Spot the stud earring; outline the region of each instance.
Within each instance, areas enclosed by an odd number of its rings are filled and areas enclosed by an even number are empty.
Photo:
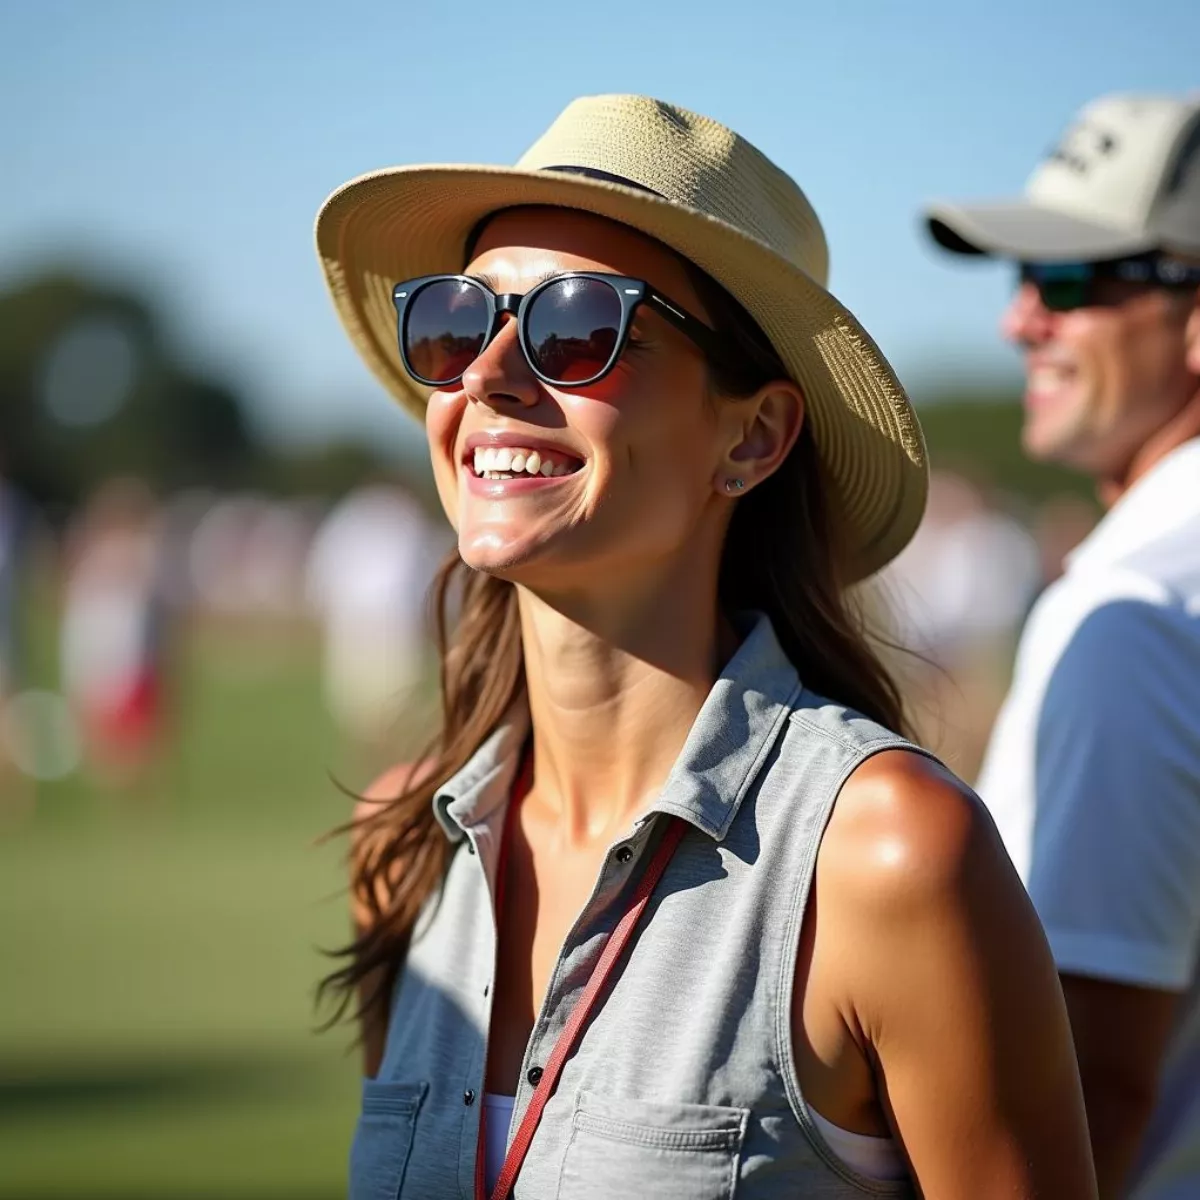
[[[726,481],[725,488],[727,492],[739,492],[743,490],[745,486],[745,482],[740,478],[734,478]]]

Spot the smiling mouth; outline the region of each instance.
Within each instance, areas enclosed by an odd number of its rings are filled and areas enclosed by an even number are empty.
[[[1076,382],[1078,374],[1077,364],[1065,356],[1041,354],[1029,357],[1025,363],[1026,381],[1026,394],[1031,397],[1056,395]]]
[[[492,480],[502,480],[533,477],[552,478],[574,474],[583,467],[582,461],[564,453],[553,451],[503,447],[477,447],[465,464],[477,478]]]

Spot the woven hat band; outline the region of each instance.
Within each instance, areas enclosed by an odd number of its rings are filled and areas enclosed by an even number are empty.
[[[584,166],[572,165],[556,165],[543,168],[548,171],[570,174],[605,182],[616,184],[642,191],[664,198],[659,192],[637,181],[608,172]]]

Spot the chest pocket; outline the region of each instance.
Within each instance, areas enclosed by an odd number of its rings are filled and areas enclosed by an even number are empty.
[[[427,1083],[400,1083],[367,1079],[363,1083],[361,1114],[355,1132],[350,1158],[349,1200],[397,1200],[411,1149],[416,1118],[427,1089]]]
[[[653,1196],[657,1200],[729,1200],[734,1196],[739,1158],[749,1112],[745,1109],[706,1105],[655,1103],[603,1096],[585,1090],[578,1095],[570,1138],[560,1173],[557,1200],[610,1200],[614,1196]]]

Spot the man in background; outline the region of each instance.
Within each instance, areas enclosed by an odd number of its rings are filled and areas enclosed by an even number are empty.
[[[1016,201],[973,205],[934,204],[927,212],[930,234],[949,252],[1011,259],[1018,271],[1016,293],[1002,320],[1003,334],[1023,352],[1026,371],[1024,447],[1030,458],[1069,466],[1093,477],[1107,515],[1067,560],[1065,572],[1037,601],[1022,636],[1012,687],[995,726],[978,785],[1040,914],[1059,968],[1076,1041],[1102,1197],[1172,1200],[1200,1197],[1200,511],[1200,98],[1104,97],[1085,108]]]

